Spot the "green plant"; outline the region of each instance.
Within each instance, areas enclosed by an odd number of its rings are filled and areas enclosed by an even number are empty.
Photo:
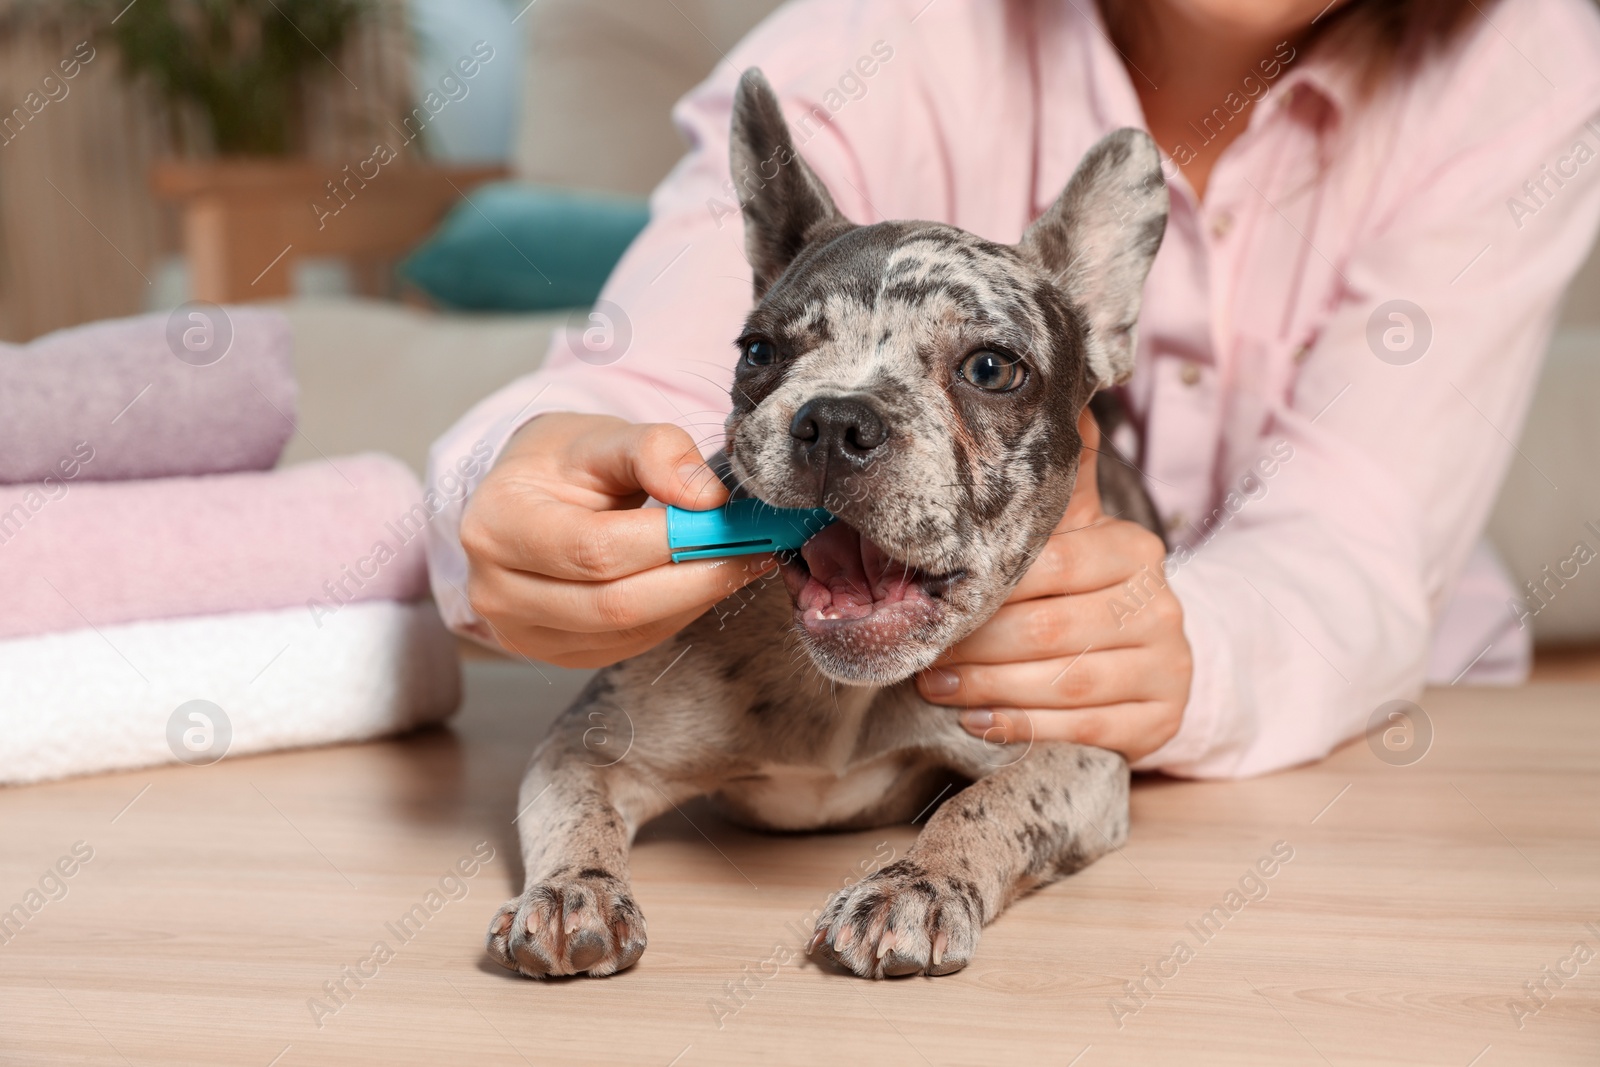
[[[295,149],[306,80],[318,75],[338,77],[334,56],[372,6],[372,0],[136,0],[109,0],[103,6],[96,0],[96,7],[122,14],[103,31],[122,56],[125,73],[131,78],[147,77],[164,97],[174,114],[192,105],[205,118],[216,152],[226,155],[283,156]]]

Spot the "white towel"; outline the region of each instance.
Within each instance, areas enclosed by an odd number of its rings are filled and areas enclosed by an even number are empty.
[[[447,718],[459,704],[461,688],[456,646],[431,602],[374,601],[349,604],[317,620],[305,609],[209,615],[77,630],[0,641],[0,783],[10,784],[179,761],[202,764],[227,756],[372,738]]]

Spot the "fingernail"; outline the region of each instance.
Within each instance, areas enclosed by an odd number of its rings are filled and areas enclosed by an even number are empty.
[[[960,714],[959,720],[962,726],[969,731],[981,734],[993,728],[996,724],[996,715],[990,711],[965,711]]]
[[[937,696],[947,696],[956,693],[960,687],[960,676],[955,672],[940,668],[932,668],[922,673],[923,689],[927,694]]]

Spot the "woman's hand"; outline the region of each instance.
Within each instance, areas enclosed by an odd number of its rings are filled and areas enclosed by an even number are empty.
[[[969,732],[994,742],[1072,741],[1116,750],[1131,762],[1154,751],[1177,733],[1188,698],[1192,672],[1192,653],[1183,631],[1181,606],[1165,581],[1161,539],[1135,523],[1103,515],[1097,487],[1098,426],[1086,409],[1078,427],[1086,445],[1074,495],[1050,542],[995,616],[917,677],[919,690],[931,702],[961,708],[961,723]]]
[[[553,413],[536,417],[517,432],[467,503],[459,531],[469,563],[468,598],[474,610],[488,622],[493,639],[512,652],[564,666],[591,667],[611,664],[648,649],[687,625],[711,606],[775,566],[771,555],[670,563],[664,510],[640,508],[647,495],[681,508],[700,510],[724,505],[728,494],[685,431],[669,424],[639,425],[612,417]]]

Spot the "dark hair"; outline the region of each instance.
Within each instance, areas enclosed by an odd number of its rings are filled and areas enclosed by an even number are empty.
[[[1318,16],[1298,43],[1305,52],[1336,52],[1356,70],[1358,84],[1369,93],[1389,79],[1409,73],[1434,54],[1458,41],[1473,17],[1494,6],[1495,0],[1349,0]],[[1148,0],[1098,0],[1111,37],[1122,46],[1148,18]]]
[[[1471,0],[1349,0],[1319,20],[1306,39],[1306,49],[1335,51],[1355,67],[1361,87],[1369,93],[1394,76],[1402,76],[1416,69],[1430,56],[1451,46],[1464,32],[1472,18],[1493,5],[1493,0],[1484,0],[1481,6]]]

